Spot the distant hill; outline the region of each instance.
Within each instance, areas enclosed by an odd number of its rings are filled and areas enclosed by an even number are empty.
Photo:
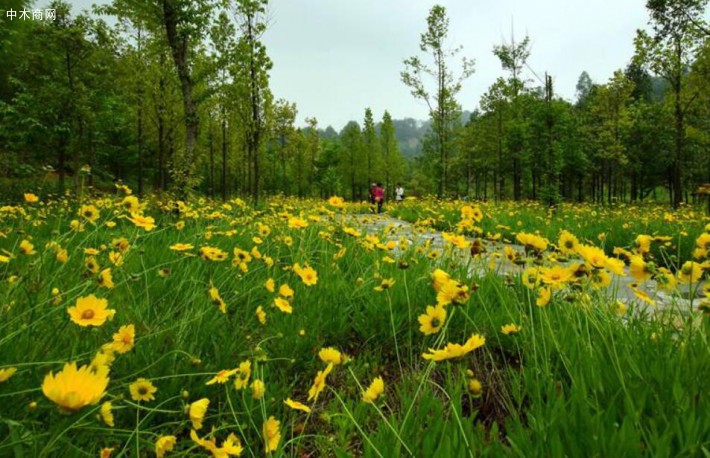
[[[395,133],[399,146],[400,150],[405,158],[410,160],[421,155],[424,136],[430,131],[430,120],[419,120],[412,118],[405,118],[403,119],[393,119],[393,124],[395,129]],[[333,139],[337,138],[338,133],[329,125],[326,129],[319,129],[321,138]],[[461,121],[464,125],[470,119],[471,112],[466,110],[462,112]],[[380,122],[376,126],[379,132]]]

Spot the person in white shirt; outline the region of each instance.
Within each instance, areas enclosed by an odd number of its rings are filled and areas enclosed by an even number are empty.
[[[396,202],[400,202],[403,200],[404,196],[404,190],[401,184],[399,183],[398,182],[395,188],[395,198]]]

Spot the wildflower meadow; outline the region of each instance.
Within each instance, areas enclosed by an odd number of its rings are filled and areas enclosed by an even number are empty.
[[[660,208],[569,206],[547,213],[533,203],[528,207],[410,199],[376,216],[367,204],[330,200],[274,198],[255,206],[236,198],[226,202],[136,196],[122,185],[114,194],[89,198],[42,198],[27,192],[24,203],[0,207],[0,456],[9,456],[413,456],[701,456],[710,450],[710,403],[702,388],[710,376],[709,322],[710,219],[687,209],[675,212]]]

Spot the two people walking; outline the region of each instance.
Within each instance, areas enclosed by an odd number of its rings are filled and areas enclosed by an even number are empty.
[[[372,211],[375,212],[375,206],[378,214],[382,212],[382,207],[384,202],[385,196],[385,189],[383,188],[381,183],[372,183],[370,190],[370,202],[372,206]],[[395,202],[401,202],[404,197],[404,190],[400,183],[397,183],[395,190]]]

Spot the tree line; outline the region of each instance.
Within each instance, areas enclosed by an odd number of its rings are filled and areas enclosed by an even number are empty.
[[[56,10],[55,21],[8,20],[4,10],[29,8],[28,0],[8,0],[0,13],[0,84],[0,179],[5,193],[31,187],[61,191],[87,185],[108,189],[116,179],[128,183],[140,193],[171,191],[181,196],[193,191],[225,199],[236,195],[257,198],[269,194],[327,197],[336,193],[353,199],[365,199],[371,182],[380,182],[389,190],[402,181],[409,193],[488,199],[538,199],[554,204],[562,200],[606,202],[666,198],[675,206],[698,198],[697,188],[710,181],[710,38],[705,20],[708,0],[647,0],[650,30],[637,32],[633,59],[604,83],[594,83],[585,71],[580,77],[574,102],[558,96],[553,76],[529,68],[530,38],[510,39],[491,50],[500,60],[503,74],[490,86],[474,112],[465,117],[457,96],[464,82],[474,75],[474,61],[465,57],[455,66],[461,47],[449,47],[447,9],[437,5],[431,8],[420,44],[421,54],[404,60],[402,82],[429,108],[429,120],[423,127],[412,120],[394,121],[387,111],[377,116],[367,107],[360,122],[351,121],[340,131],[320,128],[315,118],[306,118],[306,127],[296,127],[297,105],[275,96],[268,85],[272,64],[262,38],[269,24],[268,0],[118,0],[76,15],[65,1],[53,1],[48,7]]]

